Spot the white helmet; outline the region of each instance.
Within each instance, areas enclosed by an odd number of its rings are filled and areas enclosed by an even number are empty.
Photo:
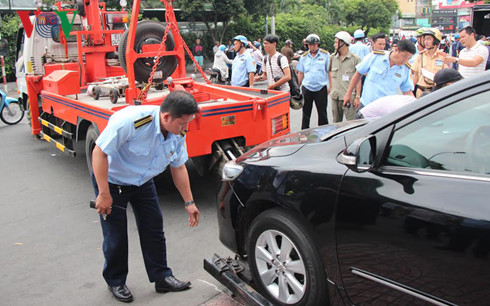
[[[348,32],[344,31],[340,31],[335,34],[335,38],[341,40],[348,45],[350,45],[352,40],[352,38]]]

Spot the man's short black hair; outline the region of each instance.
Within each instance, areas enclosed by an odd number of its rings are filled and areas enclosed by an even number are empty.
[[[264,37],[264,41],[266,41],[270,43],[276,43],[276,46],[279,42],[279,37],[277,35],[269,34]]]
[[[476,37],[476,33],[474,28],[470,26],[466,26],[468,27],[465,27],[459,31],[461,32],[465,31],[466,33],[470,35],[471,34],[475,34],[475,38]]]
[[[375,42],[379,39],[386,39],[386,34],[381,32],[376,34],[375,34],[371,37],[373,42]]]
[[[416,53],[416,49],[414,44],[411,40],[407,39],[403,39],[399,41],[396,46],[397,47],[399,52],[408,52],[412,54],[414,54]]]
[[[168,112],[174,118],[179,118],[185,115],[190,115],[198,113],[199,111],[198,105],[193,96],[189,93],[185,91],[180,90],[176,90],[167,95],[167,96],[162,103],[160,108],[160,112],[163,113]]]

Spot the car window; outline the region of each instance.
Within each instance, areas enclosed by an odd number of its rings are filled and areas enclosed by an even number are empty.
[[[442,170],[469,173],[490,174],[490,125],[490,92],[486,91],[461,100],[436,111],[396,130],[389,145],[387,157],[384,161],[384,165]]]

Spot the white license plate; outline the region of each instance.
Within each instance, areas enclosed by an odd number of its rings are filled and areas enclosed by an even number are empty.
[[[120,41],[122,35],[120,34],[111,34],[111,42],[112,46],[114,46],[119,45]]]

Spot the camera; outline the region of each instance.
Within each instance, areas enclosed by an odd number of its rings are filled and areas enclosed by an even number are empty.
[[[274,82],[278,82],[281,78],[282,77],[274,77]],[[279,87],[275,87],[274,90],[280,90]]]

